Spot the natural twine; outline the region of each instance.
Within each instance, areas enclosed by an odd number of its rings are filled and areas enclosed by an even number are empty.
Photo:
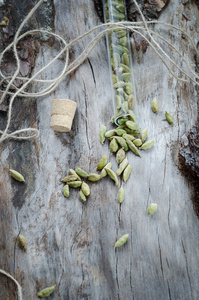
[[[21,300],[22,300],[22,289],[20,285],[14,277],[13,277],[8,273],[1,269],[0,268],[0,273],[6,276],[12,280],[14,281],[14,282],[17,286],[18,299]]]
[[[149,44],[173,76],[178,80],[184,82],[188,82],[188,78],[197,85],[199,85],[198,81],[199,77],[190,66],[180,51],[167,40],[153,30],[149,29],[148,25],[153,24],[158,24],[169,27],[182,33],[191,43],[196,53],[199,57],[199,53],[194,43],[189,35],[182,29],[170,24],[158,21],[146,21],[136,0],[134,2],[140,14],[142,21],[138,22],[122,22],[101,24],[93,28],[67,44],[65,40],[60,35],[40,29],[25,32],[24,34],[20,35],[21,30],[37,9],[42,4],[44,0],[40,0],[29,13],[16,32],[14,40],[0,55],[0,67],[2,63],[4,55],[9,51],[13,50],[17,65],[15,73],[11,76],[5,77],[0,69],[0,75],[2,78],[0,86],[5,82],[7,86],[5,90],[0,90],[2,94],[0,104],[4,101],[6,96],[10,94],[10,98],[6,128],[2,132],[0,129],[0,143],[9,138],[20,140],[27,140],[38,136],[39,132],[36,128],[27,128],[8,133],[8,130],[11,122],[12,108],[13,103],[16,97],[34,98],[43,97],[51,93],[64,79],[68,75],[80,66],[86,59],[95,47],[101,38],[108,32],[117,29],[126,29],[139,35]],[[41,35],[42,34],[46,34],[55,38],[63,44],[62,48],[57,55],[53,59],[30,78],[23,77],[19,77],[20,61],[17,51],[17,45],[20,40],[27,36]],[[52,79],[43,80],[36,77],[44,71],[55,62],[63,54],[65,54],[65,63],[60,75]],[[94,32],[95,36],[80,55],[73,62],[69,64],[69,48],[74,44]],[[177,53],[185,64],[189,73],[185,70],[178,66],[176,62],[163,50],[159,43],[152,37],[155,36],[164,42]],[[25,91],[28,85],[34,82],[49,85],[40,91],[34,93]],[[180,77],[176,75],[168,64],[169,61],[184,77]],[[17,79],[23,81],[23,85],[18,89],[13,82]],[[97,29],[101,31],[100,33],[96,33]],[[10,91],[10,89],[15,90],[15,92]]]

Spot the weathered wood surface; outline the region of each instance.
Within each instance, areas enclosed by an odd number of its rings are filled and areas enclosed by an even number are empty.
[[[150,48],[144,53],[140,50],[133,55],[137,95],[136,112],[140,119],[140,126],[148,129],[150,138],[154,138],[156,142],[154,149],[144,152],[141,159],[129,154],[129,160],[133,167],[131,178],[124,186],[126,195],[124,203],[120,206],[117,202],[118,189],[111,180],[103,180],[96,184],[91,184],[91,195],[85,205],[78,200],[78,191],[72,190],[69,200],[63,197],[61,179],[70,167],[79,166],[92,173],[102,155],[107,154],[113,165],[113,170],[117,169],[114,155],[110,154],[107,142],[102,147],[98,138],[99,128],[102,123],[107,125],[112,115],[112,105],[105,39],[102,39],[88,59],[70,78],[66,78],[53,94],[36,102],[16,99],[14,116],[16,124],[12,127],[35,125],[40,129],[40,136],[36,141],[23,143],[10,141],[0,146],[0,267],[13,275],[23,287],[23,299],[37,299],[37,292],[44,287],[56,284],[56,290],[48,299],[112,299],[158,300],[199,299],[198,275],[199,259],[198,219],[193,209],[191,186],[181,174],[178,168],[178,152],[181,136],[197,122],[197,94],[193,83],[185,84],[177,83]],[[55,10],[54,30],[69,41],[90,29],[94,26],[101,23],[91,0],[61,1],[54,1]],[[77,101],[78,107],[71,133],[61,134],[53,132],[50,128],[50,109],[52,98],[70,98]],[[194,3],[188,4],[193,18],[188,22],[182,15],[184,7],[179,1],[170,2],[159,19],[186,29],[198,43],[197,20],[199,16],[198,9]],[[193,67],[195,62],[190,45],[181,35],[170,32],[169,37],[174,46],[180,45],[182,52]],[[0,299],[8,300],[16,299],[15,285],[0,274]],[[57,52],[53,46],[43,45],[40,49],[36,61],[34,72],[51,59]],[[26,177],[26,184],[21,184],[11,179],[8,173],[9,168],[18,169]],[[26,254],[15,243],[19,232],[27,237],[28,247]],[[129,233],[129,241],[116,251],[113,247],[116,240],[125,233]],[[77,57],[85,47],[88,39],[74,46],[70,56]],[[159,99],[160,111],[158,115],[153,114],[150,108],[150,104],[155,95]],[[149,218],[146,212],[150,202],[158,203],[158,212]],[[175,124],[171,127],[163,120],[166,109],[175,117]],[[50,76],[58,73],[63,63],[61,59],[46,75]],[[33,89],[39,89],[40,85],[35,85]]]

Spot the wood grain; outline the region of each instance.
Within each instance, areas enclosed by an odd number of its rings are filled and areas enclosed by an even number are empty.
[[[68,299],[125,300],[129,299],[142,300],[197,300],[199,292],[198,279],[199,255],[198,250],[199,243],[198,236],[199,224],[191,200],[191,188],[178,169],[178,152],[181,136],[197,122],[197,94],[193,83],[183,84],[175,81],[149,46],[145,52],[135,50],[133,54],[134,70],[137,94],[136,113],[139,117],[141,128],[148,128],[150,138],[154,138],[156,142],[154,148],[144,152],[141,159],[129,153],[129,160],[133,167],[131,177],[124,186],[126,196],[121,206],[117,202],[118,189],[110,179],[90,184],[91,194],[85,206],[78,200],[78,190],[72,190],[69,200],[62,196],[63,185],[60,181],[70,168],[80,167],[89,172],[94,172],[100,158],[106,153],[113,166],[113,170],[117,169],[114,155],[110,154],[107,141],[102,147],[98,137],[100,125],[104,124],[111,128],[109,121],[113,112],[109,73],[105,39],[102,39],[88,58],[76,72],[64,80],[53,94],[35,102],[17,99],[15,104],[13,117],[15,121],[12,126],[17,128],[36,124],[40,131],[40,137],[34,142],[7,142],[0,146],[0,267],[13,275],[23,287],[23,299],[37,299],[37,293],[40,289],[56,284],[56,290],[48,299],[64,300]],[[55,16],[54,23],[55,31],[63,36],[68,42],[100,23],[92,0],[80,0],[74,1],[54,0]],[[51,101],[56,98],[70,99],[77,102],[77,110],[71,133],[56,133],[50,129]],[[189,4],[193,18],[189,22],[182,16],[183,5],[176,1],[170,3],[160,16],[160,20],[185,28],[197,42],[198,35],[195,27],[199,13],[195,3]],[[179,45],[185,57],[194,67],[194,55],[188,42],[180,35],[169,31],[169,38],[175,46]],[[56,43],[51,46],[43,43],[35,62],[34,73],[57,53]],[[0,274],[0,298],[4,300],[16,299],[12,283]],[[17,170],[25,176],[26,184],[21,184],[11,179],[8,173],[9,168]],[[16,237],[20,233],[26,236],[28,245],[26,254],[16,245]],[[77,57],[83,50],[90,38],[88,38],[74,46],[70,53],[72,57]],[[53,77],[61,70],[63,63],[61,59],[52,67],[47,70],[46,76]],[[115,250],[114,246],[116,239],[129,232],[129,240],[124,246]],[[157,116],[150,110],[150,104],[155,95],[159,101],[160,111]],[[158,210],[153,216],[147,217],[147,205],[152,202],[158,203]],[[165,109],[175,117],[175,123],[171,127],[164,119]],[[39,90],[42,86],[34,85],[32,90]],[[167,36],[167,31],[161,30],[161,34]],[[2,113],[1,127],[5,120]],[[157,25],[154,30],[160,30]]]

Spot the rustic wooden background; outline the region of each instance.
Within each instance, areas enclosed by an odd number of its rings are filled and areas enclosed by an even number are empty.
[[[134,70],[137,94],[136,112],[140,120],[140,126],[148,129],[150,138],[155,139],[155,147],[143,153],[142,158],[129,154],[129,160],[133,167],[131,177],[125,185],[125,199],[121,206],[117,202],[118,189],[109,178],[96,183],[90,184],[91,194],[86,204],[82,204],[78,198],[78,191],[72,190],[69,200],[63,197],[61,178],[66,175],[69,168],[81,167],[92,173],[102,155],[107,154],[113,165],[113,170],[117,169],[114,155],[110,154],[107,141],[102,147],[98,137],[100,125],[104,124],[111,128],[109,121],[113,112],[105,37],[98,44],[94,51],[80,68],[71,76],[63,81],[54,93],[42,99],[33,100],[17,99],[14,106],[12,129],[36,125],[40,132],[39,138],[31,142],[4,142],[0,147],[0,267],[14,276],[23,287],[23,299],[28,300],[37,299],[37,292],[44,287],[56,284],[56,290],[48,299],[134,300],[195,300],[199,298],[198,272],[199,266],[199,224],[192,200],[193,192],[191,183],[186,181],[178,167],[178,152],[182,135],[196,123],[198,117],[197,110],[197,93],[193,83],[183,84],[175,80],[150,48],[144,49],[141,44],[133,53]],[[44,3],[37,14],[29,24],[29,28],[42,26],[63,36],[68,42],[95,26],[101,23],[92,0],[57,0]],[[199,12],[196,1],[189,1],[184,5],[179,1],[170,1],[161,14],[159,20],[171,23],[185,29],[192,37],[197,45],[199,39]],[[78,106],[71,133],[56,133],[50,129],[50,113],[51,101],[55,98],[67,98],[75,100]],[[26,73],[36,72],[56,54],[60,45],[43,36],[43,41],[34,42],[35,48],[30,57],[36,56],[31,67],[27,57],[22,57],[26,67]],[[1,1],[1,18],[5,13],[9,15],[8,4],[23,6],[23,14],[14,22],[10,14],[12,34],[4,28],[0,28],[2,38],[5,44],[9,42],[18,23],[30,9],[35,2],[23,1],[19,3],[14,1]],[[174,46],[179,46],[190,65],[195,66],[194,54],[190,45],[181,34],[161,29],[157,25],[153,28],[170,40]],[[0,300],[16,299],[16,286],[4,276],[0,274]],[[70,58],[74,59],[81,53],[90,39],[88,38],[75,45],[70,52]],[[10,178],[8,168],[20,171],[26,179],[26,184],[21,184]],[[27,238],[28,245],[26,254],[17,246],[16,239],[19,232]],[[47,77],[57,75],[64,63],[60,60],[42,76]],[[115,250],[114,246],[116,239],[129,232],[129,240],[124,246]],[[150,103],[156,95],[160,105],[160,112],[156,115],[150,110]],[[152,202],[158,203],[158,210],[153,216],[147,217],[147,205]],[[171,127],[164,119],[165,109],[175,117],[175,123]],[[1,119],[1,128],[6,125],[6,104],[0,113]],[[36,84],[31,86],[31,90],[38,91],[42,87]],[[177,62],[181,65],[180,59],[176,56]],[[169,54],[173,53],[171,48]]]

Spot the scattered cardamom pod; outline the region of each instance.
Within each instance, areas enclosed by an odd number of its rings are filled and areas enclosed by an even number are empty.
[[[125,183],[128,179],[130,175],[132,170],[132,166],[129,164],[124,170],[123,175],[123,179]]]
[[[118,240],[115,244],[114,248],[122,246],[123,244],[127,242],[129,235],[130,234],[126,234],[124,235],[120,238]]]
[[[129,108],[128,106],[128,102],[126,101],[124,101],[123,105],[122,103],[122,108],[125,113],[127,113]]]
[[[77,174],[75,171],[76,170],[70,169],[69,170],[69,175],[76,175],[77,176],[77,180],[80,181],[81,181],[81,179]]]
[[[113,170],[109,169],[110,168],[105,167],[106,171],[109,176],[115,183],[115,185],[118,185],[118,179],[116,175]]]
[[[112,163],[110,162],[102,169],[101,174],[101,178],[108,176],[107,175],[106,168],[107,168],[111,169],[112,165]]]
[[[120,146],[123,148],[124,148],[125,151],[128,151],[128,146],[126,142],[123,138],[119,136],[115,136],[115,138]],[[117,151],[116,149],[115,153]]]
[[[144,142],[148,136],[148,131],[149,130],[145,129],[143,130],[142,130],[141,134],[141,138],[142,142]]]
[[[96,170],[102,170],[105,166],[107,163],[107,155],[104,155],[100,160],[98,163]]]
[[[151,215],[156,212],[157,208],[157,204],[155,203],[151,203],[148,207],[148,215]]]
[[[111,152],[117,152],[118,148],[118,144],[115,138],[113,138],[110,143],[109,146]]]
[[[69,186],[67,183],[63,188],[63,192],[64,196],[68,198],[69,196]]]
[[[78,179],[78,175],[76,174],[72,175],[70,175],[63,178],[61,181],[66,183],[67,182],[74,181]]]
[[[138,130],[139,128],[137,124],[135,122],[131,121],[127,121],[125,124],[129,129],[134,130]]]
[[[115,135],[115,130],[110,130],[106,132],[105,137],[109,138],[110,137]]]
[[[133,135],[129,134],[123,134],[122,137],[126,140],[127,139],[131,141],[134,141],[136,139]]]
[[[85,196],[89,196],[90,194],[90,188],[88,184],[84,182],[82,182],[81,189],[83,193]]]
[[[21,249],[25,251],[26,251],[27,247],[27,242],[26,238],[22,235],[19,235],[17,239],[18,244]]]
[[[136,147],[133,143],[132,141],[131,143],[131,141],[127,139],[126,141],[131,151],[138,156],[142,157],[141,156],[141,155]]]
[[[135,102],[135,98],[133,94],[132,94],[128,96],[127,100],[128,104],[128,108],[131,109],[132,109],[133,105],[134,107]],[[132,118],[133,116],[133,121],[135,121],[135,117],[133,115]],[[128,113],[130,113],[129,110]]]
[[[78,175],[81,177],[86,178],[88,177],[88,173],[82,169],[80,168],[76,168],[75,171],[77,174]]]
[[[125,158],[125,152],[123,148],[121,148],[117,151],[116,156],[116,160],[119,165]]]
[[[122,185],[120,189],[119,188],[118,202],[121,204],[124,200],[124,196],[125,192],[124,194],[124,189]]]
[[[154,98],[151,104],[151,108],[154,113],[157,113],[159,110],[159,104],[156,98]]]
[[[119,168],[116,172],[116,173],[119,177],[121,174],[127,166],[128,165],[128,161],[127,157],[120,163]]]
[[[100,181],[101,176],[97,174],[91,173],[88,175],[88,180],[94,182],[98,181],[99,179]]]
[[[68,182],[68,185],[73,188],[81,187],[82,183],[81,181],[70,181],[72,182]]]
[[[56,286],[57,285],[52,285],[54,286],[48,287],[42,290],[38,293],[38,297],[43,298],[45,298],[52,294]]]
[[[102,125],[101,125],[99,135],[100,140],[102,144],[103,144],[105,140],[106,126]]]
[[[174,119],[171,114],[166,111],[165,114],[166,119],[170,125],[171,124],[174,123]]]
[[[138,147],[142,145],[142,140],[140,139],[136,139],[133,141],[134,145]]]
[[[122,104],[121,97],[119,95],[115,95],[116,103],[117,101],[117,107],[116,105],[117,109],[119,109],[121,108],[121,102]]]
[[[85,195],[82,190],[80,190],[79,195],[80,201],[82,202],[86,202],[86,200],[87,200]]]
[[[123,129],[117,128],[115,131],[115,133],[119,136],[121,136],[127,132]]]
[[[138,149],[145,150],[149,149],[154,146],[154,140],[150,140],[146,142]]]
[[[21,176],[23,175],[18,172],[12,169],[9,169],[9,171],[12,177],[16,180],[20,182],[25,182],[25,180],[23,176]]]

